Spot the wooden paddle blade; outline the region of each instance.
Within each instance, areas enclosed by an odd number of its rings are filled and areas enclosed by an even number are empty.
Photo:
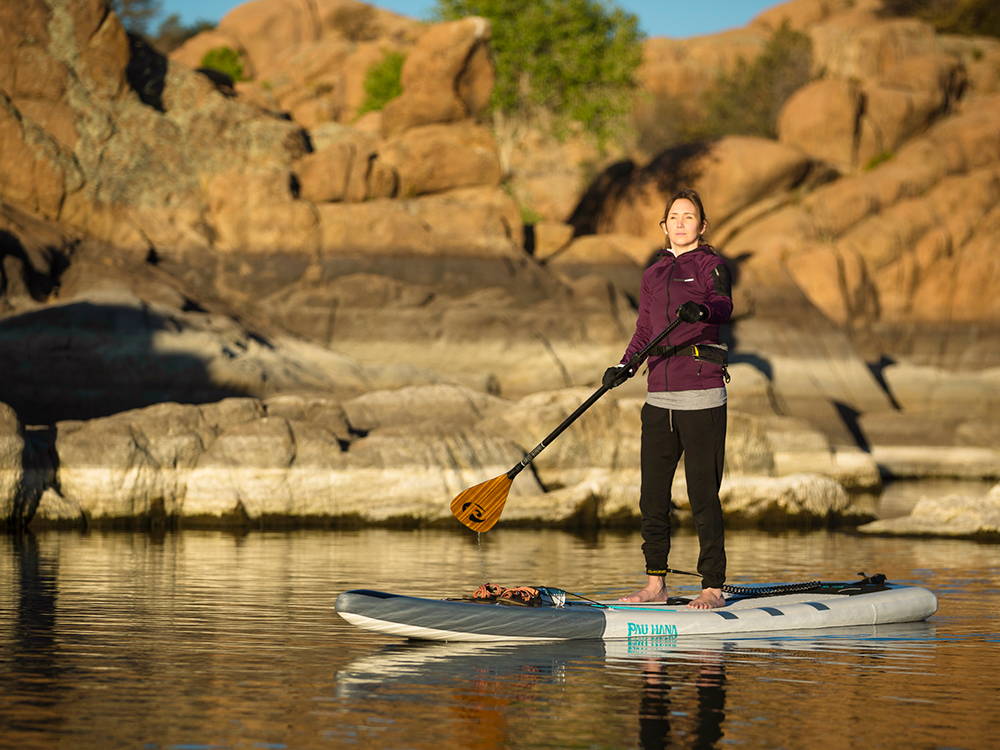
[[[453,514],[462,524],[477,532],[485,532],[491,529],[499,519],[513,481],[504,473],[495,478],[469,488],[460,493],[452,502],[450,506]]]

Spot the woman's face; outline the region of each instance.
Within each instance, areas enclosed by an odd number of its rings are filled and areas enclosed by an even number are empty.
[[[682,253],[695,248],[700,244],[700,235],[705,229],[704,223],[701,219],[698,209],[693,202],[685,198],[678,198],[669,208],[665,219],[661,225],[670,242],[671,247],[675,253]]]

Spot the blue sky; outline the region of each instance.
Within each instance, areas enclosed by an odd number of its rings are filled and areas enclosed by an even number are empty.
[[[666,36],[682,38],[743,26],[763,9],[779,4],[781,0],[617,0],[618,5],[638,16],[643,30],[648,36]],[[189,24],[197,20],[217,21],[232,8],[243,3],[239,0],[161,0],[164,16],[175,13],[180,15],[184,23]],[[435,5],[434,0],[379,0],[371,4],[419,19],[427,19]],[[152,23],[154,30],[159,21]]]

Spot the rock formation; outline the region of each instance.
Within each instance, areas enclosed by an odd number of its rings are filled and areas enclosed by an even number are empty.
[[[201,405],[165,403],[85,421],[59,421],[54,449],[60,458],[54,485],[40,500],[35,516],[38,522],[164,522],[257,524],[281,517],[321,523],[355,518],[373,522],[429,523],[450,520],[449,501],[464,488],[506,472],[587,393],[576,389],[537,393],[514,402],[464,387],[442,384],[373,391],[339,402],[320,395],[284,394],[265,399],[229,398]],[[634,498],[638,490],[639,398],[604,402],[582,417],[575,429],[545,451],[512,486],[506,520],[611,523],[635,516]],[[724,501],[734,524],[811,525],[870,515],[852,506],[840,481],[815,474],[783,474],[777,469],[790,447],[772,445],[768,432],[753,418],[735,412]],[[821,434],[800,425],[799,440],[812,454],[832,454]],[[871,459],[847,484],[868,487],[879,480]],[[682,473],[674,486],[682,517],[687,513]],[[18,450],[17,429],[8,428],[9,442]],[[813,457],[810,470],[823,470]]]
[[[983,497],[963,495],[950,495],[943,497],[927,497],[920,499],[909,515],[870,522],[859,527],[859,531],[869,534],[890,536],[895,535],[975,538],[984,541],[1000,541],[1000,485],[996,485]]]
[[[588,394],[629,338],[640,270],[663,241],[655,222],[673,189],[692,184],[706,197],[711,239],[729,259],[735,282],[736,317],[730,329],[732,437],[724,500],[732,517],[748,523],[823,523],[869,516],[852,491],[877,488],[881,476],[998,476],[1000,293],[994,248],[1000,227],[1000,88],[997,40],[942,36],[920,21],[882,17],[878,0],[795,0],[765,12],[746,28],[691,40],[648,39],[640,80],[650,100],[700,91],[759,51],[782,22],[810,37],[815,77],[784,103],[776,138],[737,136],[603,158],[578,134],[559,146],[532,134],[512,153],[495,138],[486,115],[493,80],[489,23],[478,18],[426,25],[353,0],[252,0],[166,58],[124,29],[104,1],[28,0],[0,6],[0,403],[0,512],[7,523],[119,520],[258,523],[284,518],[436,521],[445,517],[448,495],[504,471]],[[635,513],[637,410],[644,388],[638,377],[610,395],[518,479],[509,519],[610,523]],[[389,53],[404,53],[401,96],[359,118],[366,72]],[[220,46],[240,53],[246,79],[231,84],[198,68],[205,53]],[[532,205],[544,220],[524,222]]]

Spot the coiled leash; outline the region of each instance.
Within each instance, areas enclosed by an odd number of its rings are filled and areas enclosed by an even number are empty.
[[[813,590],[821,586],[822,582],[818,580],[768,585],[753,585],[747,586],[723,584],[720,588],[724,593],[750,598],[755,597],[772,596],[782,594],[801,593]],[[674,569],[666,568],[667,573],[700,577],[700,574]]]
[[[780,584],[743,586],[725,584],[720,587],[723,592],[747,598],[760,597],[816,591],[845,594],[860,593],[864,591],[881,590],[886,588],[886,576],[880,573],[868,576],[862,571],[856,574],[862,577],[859,581],[852,583],[831,583],[818,580]],[[699,574],[690,572],[667,568],[665,572],[699,577]]]

